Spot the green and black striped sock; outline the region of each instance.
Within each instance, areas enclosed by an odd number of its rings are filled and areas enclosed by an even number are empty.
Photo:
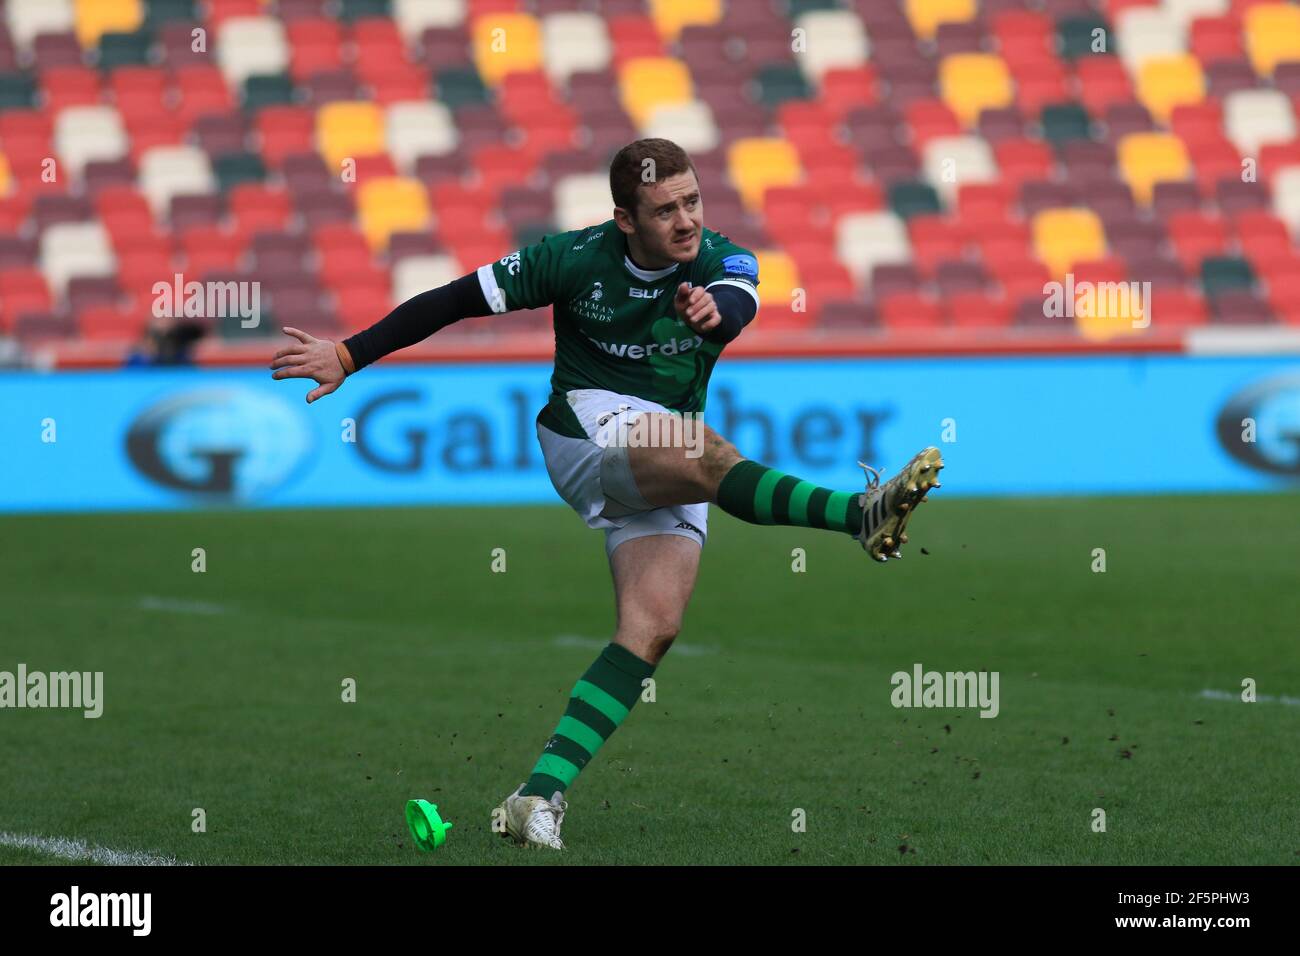
[[[642,681],[654,674],[655,666],[641,659],[624,647],[611,643],[601,653],[572,690],[566,710],[522,790],[522,795],[540,795],[549,800],[556,791],[564,792],[626,717],[642,692]]]
[[[717,504],[727,513],[750,523],[766,525],[787,525],[835,530],[857,535],[862,528],[862,512],[857,493],[834,491],[749,460],[741,460],[723,478],[717,491]]]

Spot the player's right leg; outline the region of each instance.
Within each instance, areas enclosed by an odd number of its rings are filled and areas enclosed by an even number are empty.
[[[929,447],[917,454],[889,481],[881,483],[877,471],[865,465],[868,481],[865,493],[844,492],[822,487],[742,457],[735,447],[698,419],[666,413],[653,413],[654,424],[643,427],[642,434],[670,437],[651,446],[634,442],[627,450],[627,461],[635,488],[644,501],[655,507],[710,500],[732,515],[750,523],[800,526],[842,531],[851,535],[878,561],[901,557],[900,547],[908,541],[905,529],[916,507],[931,489],[939,487],[938,475],[944,464],[937,448]]]

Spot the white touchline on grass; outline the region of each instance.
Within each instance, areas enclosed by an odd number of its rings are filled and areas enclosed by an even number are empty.
[[[1240,692],[1232,692],[1213,689],[1203,689],[1198,696],[1207,699],[1241,702]],[[1268,703],[1276,702],[1288,706],[1300,706],[1300,698],[1283,695],[1277,696],[1266,694],[1258,694],[1256,698],[1257,702]]]
[[[29,850],[67,860],[114,866],[164,866],[191,865],[170,857],[163,857],[137,851],[122,851],[88,844],[83,841],[59,837],[48,837],[0,831],[0,846]]]
[[[218,615],[227,613],[227,608],[222,605],[208,602],[166,598],[147,595],[140,598],[139,607],[144,610],[211,615]]]
[[[563,634],[555,637],[551,643],[556,647],[578,647],[599,650],[607,646],[611,641],[577,635]],[[715,645],[686,644],[675,642],[672,646],[672,653],[679,656],[701,656],[718,652]]]

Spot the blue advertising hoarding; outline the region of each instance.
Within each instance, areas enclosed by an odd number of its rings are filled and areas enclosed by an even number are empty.
[[[367,368],[333,394],[308,407],[304,380],[274,382],[265,369],[20,373],[0,375],[0,511],[556,502],[535,440],[534,419],[548,392],[549,365],[501,365],[396,365]],[[714,373],[706,420],[749,456],[821,484],[852,489],[861,483],[858,459],[891,471],[927,443],[941,446],[946,462],[945,495],[1030,495],[1283,489],[1300,484],[1300,361],[1292,357],[1132,356],[802,360],[732,360]]]

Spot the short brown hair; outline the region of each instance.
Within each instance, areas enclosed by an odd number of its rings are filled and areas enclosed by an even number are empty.
[[[622,148],[612,160],[610,170],[610,186],[615,207],[623,208],[635,216],[638,194],[637,190],[640,186],[687,172],[695,172],[694,166],[685,150],[670,140],[659,138],[645,138],[633,142]],[[652,161],[649,168],[653,170],[653,178],[648,180],[642,176],[647,166],[646,160]]]

